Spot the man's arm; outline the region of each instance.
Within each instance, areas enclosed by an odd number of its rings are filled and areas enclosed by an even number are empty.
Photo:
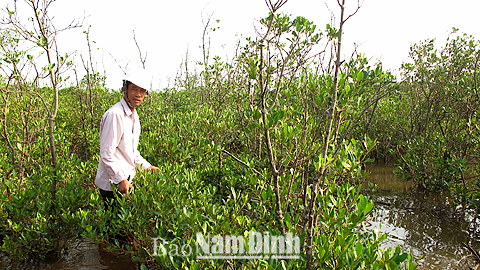
[[[140,164],[142,165],[142,169],[147,170],[158,171],[159,169],[158,167],[154,166],[151,165],[147,160],[142,157],[138,150],[135,150],[135,155],[136,153],[135,160],[135,164]]]
[[[120,167],[117,160],[114,155],[119,144],[123,133],[123,126],[119,117],[119,116],[111,112],[107,112],[103,117],[101,122],[100,143],[100,150],[101,162],[103,162],[107,170],[108,175],[114,184],[118,184],[127,178],[124,173]]]
[[[135,149],[135,164],[140,165],[142,165],[142,169],[146,169],[152,166],[147,160],[143,158],[137,149]]]

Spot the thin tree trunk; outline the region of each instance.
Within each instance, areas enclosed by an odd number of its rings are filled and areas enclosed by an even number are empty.
[[[35,13],[35,17],[41,34],[45,41],[41,46],[45,51],[47,56],[49,72],[49,76],[54,93],[53,106],[52,110],[48,111],[49,132],[50,150],[52,158],[51,164],[53,168],[55,173],[51,191],[53,203],[56,201],[57,181],[57,160],[55,148],[54,137],[54,125],[56,116],[58,109],[58,89],[56,76],[54,74],[54,64],[52,60],[51,52],[50,47],[51,46],[49,38],[47,34],[47,29],[45,29],[45,22],[39,17],[41,13],[38,9],[38,6],[32,1],[31,6]],[[55,39],[51,40],[56,43]],[[58,65],[56,68],[58,69]]]
[[[372,113],[367,123],[365,131],[365,133],[366,135],[370,126],[371,121],[373,117],[377,107],[379,99],[377,99],[374,106]]]
[[[56,151],[54,141],[54,117],[50,117],[48,120],[49,124],[49,132],[50,150],[52,158],[52,166],[54,169],[55,173],[53,181],[51,193],[53,202],[54,201],[56,201],[57,181],[57,172],[56,174],[57,166],[57,162]]]
[[[342,34],[344,19],[345,0],[342,0],[342,4],[340,5],[341,11],[340,25],[338,37],[337,51],[335,65],[334,79],[332,87],[332,100],[331,107],[329,111],[328,120],[324,144],[322,155],[323,160],[325,160],[327,156],[332,127],[333,120],[335,116],[335,112],[337,100],[338,75],[341,62],[340,63],[341,50]],[[312,265],[312,250],[313,232],[315,216],[315,209],[318,187],[321,180],[322,182],[322,187],[324,183],[326,169],[326,165],[325,163],[321,169],[320,175],[313,185],[312,190],[312,195],[307,212],[308,216],[307,223],[307,229],[306,244],[307,249],[306,268],[307,270],[311,269]]]
[[[265,143],[266,145],[272,173],[273,182],[274,190],[276,197],[275,201],[276,209],[276,218],[278,223],[278,227],[282,234],[286,234],[283,212],[282,213],[281,203],[280,190],[278,176],[279,178],[279,172],[276,166],[276,160],[273,152],[267,119],[268,111],[266,107],[266,90],[267,86],[264,84],[263,73],[263,44],[260,47],[260,66],[259,71],[260,75],[259,80],[260,80],[261,98],[261,106],[262,120],[264,129]],[[273,14],[272,19],[273,21]]]

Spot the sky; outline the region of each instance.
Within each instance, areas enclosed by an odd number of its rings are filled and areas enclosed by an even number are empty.
[[[141,65],[139,54],[133,38],[133,32],[144,56],[147,53],[146,66],[155,76],[154,88],[161,89],[172,85],[173,80],[188,52],[189,68],[195,68],[194,62],[203,60],[201,47],[204,24],[210,15],[214,26],[221,28],[209,35],[211,42],[211,56],[218,55],[224,60],[231,60],[234,54],[234,46],[238,40],[248,37],[255,37],[255,26],[259,26],[258,19],[268,16],[268,9],[264,0],[195,0],[155,1],[139,0],[133,1],[115,0],[58,0],[51,5],[50,15],[58,29],[76,19],[83,20],[83,27],[62,32],[59,38],[59,50],[75,56],[78,72],[82,71],[80,55],[87,59],[87,45],[84,32],[90,25],[90,39],[92,40],[93,60],[96,69],[107,76],[107,88],[120,89],[123,72],[119,66],[137,67]],[[480,40],[480,30],[478,16],[480,0],[363,0],[360,10],[345,24],[343,33],[343,55],[347,56],[351,54],[354,44],[358,44],[358,51],[364,53],[372,62],[381,61],[385,67],[397,75],[401,62],[409,62],[408,53],[411,45],[425,39],[436,38],[438,47],[443,46],[453,26]],[[331,14],[335,14],[336,20],[334,24],[338,26],[339,8],[336,0],[290,0],[278,11],[296,16],[303,16],[312,21],[321,29],[325,29],[325,25],[331,22]],[[356,8],[358,0],[346,0],[347,14]],[[22,9],[22,0],[16,0],[22,17],[31,16],[30,10]],[[0,0],[0,8],[14,6],[14,0]]]

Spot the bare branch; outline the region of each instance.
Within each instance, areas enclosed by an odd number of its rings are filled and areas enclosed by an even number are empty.
[[[361,0],[357,0],[357,7],[355,11],[353,11],[355,12],[351,14],[342,22],[345,22],[357,13],[363,4],[363,0],[361,4],[360,1]]]
[[[277,0],[273,5],[271,0],[265,0],[266,3],[269,9],[272,13],[274,13],[284,5],[288,0]]]
[[[232,154],[226,150],[222,150],[222,152],[228,155],[235,160],[240,163],[249,168],[255,173],[261,176],[263,176],[263,174],[258,171],[254,168],[250,168],[250,166],[248,164],[241,160],[236,157]]]
[[[204,62],[204,69],[206,70],[208,65],[208,61],[210,49],[210,38],[208,38],[208,48],[206,48],[206,44],[205,39],[207,36],[207,30],[211,20],[213,13],[211,13],[208,17],[207,21],[205,24],[202,15],[202,22],[204,26],[204,30],[202,36],[202,46]]]
[[[139,52],[140,60],[144,69],[145,69],[145,64],[147,56],[147,52],[145,53],[145,57],[142,57],[142,53],[139,45],[136,39],[135,30],[133,30],[133,38],[137,47]]]
[[[120,68],[124,75],[126,75],[128,69],[129,61],[125,66],[125,68],[122,67],[122,66],[117,60],[110,52],[109,54],[112,58],[117,64],[119,68]]]

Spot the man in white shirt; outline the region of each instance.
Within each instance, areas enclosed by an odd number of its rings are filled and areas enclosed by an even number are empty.
[[[132,187],[131,181],[132,181],[138,165],[143,169],[156,171],[159,169],[152,165],[142,157],[137,149],[140,133],[140,123],[136,108],[143,102],[150,84],[147,76],[145,70],[137,70],[127,75],[122,88],[124,95],[120,102],[119,102],[105,112],[101,120],[100,129],[100,159],[95,182],[104,200],[116,198],[111,188],[111,184],[115,184],[120,193],[127,194]]]

